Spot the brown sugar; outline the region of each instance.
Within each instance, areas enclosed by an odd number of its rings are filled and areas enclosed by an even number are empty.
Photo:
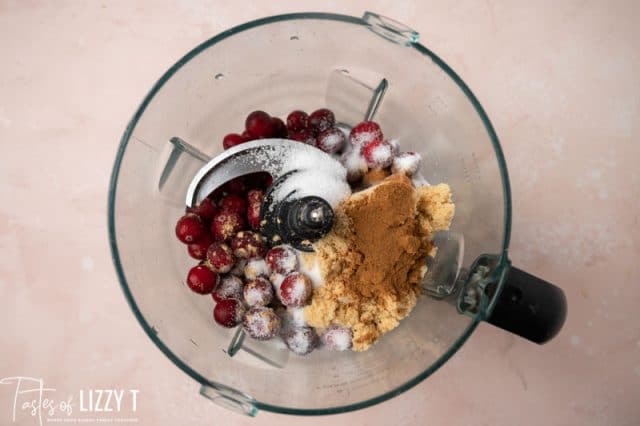
[[[316,244],[316,260],[319,264],[325,284],[315,290],[311,304],[305,308],[305,319],[311,326],[322,328],[334,324],[350,327],[353,332],[353,348],[357,351],[367,350],[380,336],[396,327],[401,319],[407,316],[414,306],[421,291],[420,283],[426,271],[425,258],[433,249],[431,238],[433,231],[448,228],[453,216],[454,207],[448,185],[444,184],[416,189],[406,176],[392,175],[370,189],[354,194],[341,203],[336,210],[334,226],[330,233]]]

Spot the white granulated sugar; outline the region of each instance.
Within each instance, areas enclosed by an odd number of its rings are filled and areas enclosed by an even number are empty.
[[[421,157],[418,153],[408,152],[407,153],[403,153],[395,157],[391,167],[392,173],[399,174],[404,174],[408,176],[411,176],[415,174],[419,168],[421,163]]]
[[[304,314],[304,308],[287,308],[287,319],[288,323],[292,326],[299,327],[305,326],[307,325]]]
[[[282,256],[277,259],[277,265],[280,270],[288,271],[292,271],[296,269],[298,264],[297,250],[287,245],[280,246],[285,249]]]
[[[322,274],[319,263],[315,257],[314,257],[312,265],[307,265],[306,262],[300,262],[299,271],[306,275],[310,280],[314,289],[324,285],[324,281],[322,277]]]
[[[388,140],[388,142],[391,148],[393,156],[394,155],[398,155],[400,152],[400,145],[398,140],[396,139],[390,139],[392,140]]]
[[[269,268],[264,259],[250,259],[246,264],[244,268],[244,275],[247,279],[252,280],[260,276],[267,277],[269,276],[270,272]]]
[[[306,285],[305,286],[305,281],[301,278],[296,278],[291,288],[292,292],[292,294],[295,300],[301,300],[307,295],[308,291],[308,289]]]
[[[392,158],[392,152],[391,147],[387,144],[383,143],[375,147],[371,152],[371,160],[379,165],[388,165]]]
[[[323,343],[331,350],[342,351],[350,349],[352,346],[352,334],[349,329],[336,327],[331,327],[323,334],[322,339]]]
[[[347,172],[347,181],[355,181],[361,178],[368,170],[368,166],[365,159],[361,154],[359,150],[352,147],[352,149],[348,150],[340,157],[340,161],[345,168]]]
[[[332,133],[322,138],[322,145],[324,149],[330,152],[334,152],[340,149],[342,146],[344,139],[342,135],[338,133]]]

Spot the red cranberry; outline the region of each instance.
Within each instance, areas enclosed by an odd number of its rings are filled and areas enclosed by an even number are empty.
[[[207,252],[207,260],[215,272],[224,273],[229,272],[233,267],[236,261],[236,259],[230,247],[223,243],[216,242],[216,243],[211,244]]]
[[[220,241],[225,241],[229,240],[245,227],[245,221],[242,215],[236,212],[228,211],[223,210],[216,215],[211,225],[211,231],[215,240]]]
[[[386,141],[376,140],[365,145],[362,149],[362,153],[367,163],[370,168],[385,168],[391,165],[393,161],[392,148]]]
[[[334,127],[326,130],[319,134],[316,140],[316,146],[323,151],[332,154],[337,152],[341,150],[345,144],[346,140],[344,133],[339,129]]]
[[[287,275],[279,286],[279,291],[278,291],[281,302],[288,307],[301,307],[306,305],[310,301],[313,290],[310,279],[304,274],[297,272],[292,272]]]
[[[420,166],[421,162],[421,155],[414,152],[405,152],[395,157],[392,164],[391,169],[393,173],[402,174],[409,176],[411,176],[416,173]]]
[[[245,122],[245,126],[248,133],[252,138],[256,139],[263,138],[267,138],[272,136],[274,131],[273,122],[272,124],[271,117],[266,112],[262,111],[254,111],[248,115]]]
[[[309,145],[315,145],[315,138],[312,131],[308,129],[303,129],[299,131],[290,132],[288,137],[289,139],[305,143]]]
[[[318,345],[319,339],[314,329],[307,326],[290,328],[283,334],[283,339],[289,349],[294,353],[298,355],[305,355],[313,351]]]
[[[241,279],[236,276],[228,274],[224,276],[220,279],[218,284],[213,291],[212,296],[215,301],[218,302],[229,299],[235,299],[240,300],[243,295],[243,284]]]
[[[231,242],[231,246],[236,257],[246,259],[265,257],[266,249],[264,242],[260,234],[250,231],[239,231]]]
[[[175,229],[175,234],[180,241],[186,244],[190,244],[198,241],[206,234],[206,230],[201,219],[198,215],[191,213],[187,213],[178,220]]]
[[[272,136],[275,137],[282,138],[286,138],[288,133],[287,128],[285,124],[281,119],[276,117],[272,117],[271,120],[273,129],[273,133]]]
[[[248,189],[264,189],[268,186],[266,182],[272,178],[267,172],[257,172],[253,173],[244,176],[245,183]]]
[[[217,303],[213,311],[214,320],[220,325],[227,328],[231,328],[237,326],[242,320],[244,315],[245,309],[242,303],[235,299],[226,299],[228,300],[223,300]]]
[[[218,282],[218,275],[206,266],[202,265],[198,265],[189,270],[187,278],[187,284],[191,290],[199,294],[207,294],[213,291]]]
[[[296,254],[291,247],[284,245],[274,247],[267,252],[265,259],[267,264],[272,272],[276,272],[282,274],[286,274],[295,270],[298,263]]]
[[[252,137],[247,130],[244,130],[241,135],[243,138],[245,142],[246,142],[256,139]]]
[[[259,277],[250,281],[244,286],[243,293],[245,302],[250,306],[256,306],[260,305],[265,306],[269,304],[273,299],[274,294],[273,292],[273,288],[270,282],[264,278]]]
[[[234,133],[230,133],[232,134],[227,134],[223,139],[223,147],[225,150],[237,145],[241,144],[247,141],[245,139],[242,135]]]
[[[287,116],[287,127],[290,132],[297,132],[304,129],[308,128],[308,114],[300,110],[296,110],[292,112]]]
[[[380,127],[377,122],[369,121],[363,121],[352,128],[349,138],[350,142],[355,145],[361,147],[372,141],[377,140],[383,140],[383,134]]]
[[[248,205],[247,214],[247,218],[249,226],[254,230],[260,230],[260,213],[262,202],[264,198],[264,192],[260,190],[250,190],[247,196]]]
[[[244,195],[246,192],[246,183],[244,177],[240,176],[231,180],[227,182],[221,187],[223,191],[229,194],[235,194]]]
[[[195,213],[199,215],[204,221],[210,222],[214,217],[218,210],[213,201],[209,198],[205,198],[193,211]]]
[[[313,130],[316,135],[332,127],[334,127],[335,123],[335,117],[333,112],[329,109],[323,108],[315,111],[309,115],[309,127]]]
[[[335,326],[331,326],[324,332],[321,338],[323,343],[327,346],[328,349],[338,351],[342,351],[350,349],[352,346],[352,341],[353,335],[351,329],[347,328],[343,328]]]
[[[207,233],[198,241],[194,243],[188,245],[188,252],[191,257],[195,259],[202,260],[206,259],[207,251],[209,247],[214,241],[212,236]]]
[[[256,306],[249,309],[246,313],[243,320],[243,329],[249,336],[257,340],[268,340],[276,336],[280,329],[281,321],[273,309],[260,306]]]
[[[268,277],[270,273],[269,269],[264,259],[257,258],[249,260],[244,268],[244,277],[249,280],[253,280],[259,277]]]
[[[247,203],[244,198],[238,194],[229,194],[223,198],[220,202],[220,206],[221,210],[231,212],[237,213],[243,215],[246,213]]]

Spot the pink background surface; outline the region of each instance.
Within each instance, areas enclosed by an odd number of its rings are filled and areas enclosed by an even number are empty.
[[[640,221],[640,141],[640,50],[639,3],[631,1],[500,2],[496,1],[426,2],[355,1],[246,3],[236,8],[225,2],[183,1],[169,2],[131,1],[49,2],[0,0],[0,142],[4,148],[0,160],[0,322],[0,378],[18,375],[42,377],[49,386],[68,391],[91,388],[140,388],[138,418],[143,425],[301,424],[490,425],[631,425],[640,423],[640,285]],[[483,103],[502,141],[512,181],[514,213],[511,253],[514,263],[565,288],[570,304],[566,327],[556,339],[542,348],[483,324],[454,358],[427,380],[400,396],[366,410],[325,418],[301,418],[260,412],[256,421],[226,411],[198,396],[198,386],[155,348],[134,319],[118,285],[107,242],[106,207],[108,182],[119,139],[135,108],[157,78],[187,50],[228,27],[262,16],[293,11],[316,10],[360,15],[367,9],[392,17],[420,31],[422,41],[458,71]],[[0,385],[0,424],[9,424],[13,390]],[[34,424],[34,419],[21,417],[16,424]]]

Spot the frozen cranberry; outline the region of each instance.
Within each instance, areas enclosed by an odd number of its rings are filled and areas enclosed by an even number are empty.
[[[242,215],[246,214],[247,204],[244,198],[238,194],[230,194],[222,198],[219,205],[220,205],[221,210],[225,211],[238,213],[238,214]]]
[[[300,110],[296,110],[292,112],[287,116],[287,127],[290,132],[297,132],[304,129],[308,128],[308,114]]]
[[[421,163],[421,155],[414,152],[406,152],[402,153],[394,158],[392,164],[391,169],[393,173],[402,174],[409,176],[411,176],[415,174],[419,168]]]
[[[365,145],[362,149],[362,154],[370,168],[385,168],[391,165],[393,161],[392,149],[388,142],[380,140],[376,140]]]
[[[249,204],[254,203],[262,203],[264,196],[264,191],[258,189],[254,189],[247,192],[247,200]]]
[[[259,277],[268,277],[270,272],[268,267],[264,259],[258,258],[248,260],[244,269],[244,274],[245,278],[249,280],[253,280]]]
[[[216,215],[211,225],[211,231],[215,240],[220,241],[225,241],[229,240],[245,227],[245,221],[242,215],[236,212],[228,211],[223,210]]]
[[[175,234],[180,241],[186,244],[190,244],[199,241],[206,233],[206,229],[200,217],[193,213],[187,213],[178,220],[175,229]]]
[[[350,142],[355,145],[361,147],[372,141],[377,140],[383,140],[383,134],[380,127],[377,122],[369,121],[363,121],[352,128],[349,138]]]
[[[246,313],[243,320],[243,330],[251,337],[258,340],[268,340],[276,336],[280,330],[281,320],[276,314],[273,309],[260,306],[256,306],[249,309]]]
[[[272,117],[271,119],[273,130],[272,136],[275,137],[282,138],[286,138],[288,133],[286,124],[279,118],[277,117]]]
[[[214,320],[220,325],[227,328],[231,328],[237,326],[242,321],[245,311],[243,304],[239,300],[233,299],[226,299],[228,300],[223,300],[217,303],[213,311]]]
[[[294,353],[298,355],[305,355],[313,351],[318,345],[319,339],[314,329],[305,325],[304,327],[296,327],[287,329],[283,336],[283,339],[289,349]]]
[[[209,198],[205,198],[193,211],[195,213],[199,215],[204,221],[209,222],[213,219],[218,210],[213,201]]]
[[[332,154],[340,151],[343,147],[346,141],[345,135],[340,129],[336,128],[330,128],[320,133],[316,139],[316,146],[323,151]]]
[[[352,184],[357,183],[364,175],[368,170],[368,166],[365,159],[361,154],[359,148],[352,148],[351,150],[342,154],[340,161],[347,171],[347,181]]]
[[[289,246],[283,245],[272,247],[268,252],[265,257],[266,262],[272,272],[276,272],[282,274],[286,274],[295,270],[298,264],[297,256],[293,249]]]
[[[224,192],[228,194],[233,194],[244,195],[246,192],[246,186],[245,177],[241,176],[231,180],[227,182],[221,187]]]
[[[303,129],[299,131],[293,131],[289,133],[288,137],[289,139],[305,143],[309,145],[315,145],[315,138],[312,131],[308,129]]]
[[[206,233],[203,237],[195,243],[188,244],[188,252],[191,257],[195,259],[202,260],[206,258],[208,247],[214,242],[213,238],[210,234]]]
[[[309,127],[313,130],[316,135],[330,128],[334,127],[335,123],[335,117],[333,112],[329,109],[323,108],[324,109],[319,109],[313,112],[309,115]]]
[[[231,245],[234,255],[238,258],[248,259],[255,258],[263,258],[266,252],[266,248],[262,236],[256,232],[248,231],[240,231],[232,238]]]
[[[273,288],[270,282],[264,278],[259,277],[250,281],[244,286],[243,293],[245,302],[250,306],[256,306],[260,305],[265,306],[269,304],[273,299],[274,294],[273,292]]]
[[[352,341],[353,335],[351,329],[334,326],[331,326],[322,334],[321,339],[325,346],[326,345],[328,349],[338,351],[342,351],[350,349],[352,346]]]
[[[281,301],[286,307],[301,307],[307,305],[311,298],[313,289],[310,279],[304,274],[297,272],[293,272],[286,275],[279,287],[278,293]]]
[[[207,253],[207,260],[214,271],[221,273],[229,272],[233,267],[236,261],[236,259],[230,247],[227,244],[216,242],[209,246]]]
[[[227,134],[223,139],[223,147],[225,150],[237,145],[241,144],[247,141],[245,139],[242,135],[235,133],[230,133],[232,134]]]
[[[228,274],[223,276],[222,276],[212,293],[212,296],[215,301],[218,302],[229,299],[234,299],[241,300],[243,293],[243,284],[241,279],[234,275]]]
[[[248,115],[245,122],[245,127],[249,135],[255,139],[272,137],[274,130],[270,115],[263,111],[254,111]]]
[[[199,294],[207,294],[212,292],[218,282],[218,275],[206,266],[204,265],[198,265],[190,269],[188,273],[186,282],[191,290]]]

